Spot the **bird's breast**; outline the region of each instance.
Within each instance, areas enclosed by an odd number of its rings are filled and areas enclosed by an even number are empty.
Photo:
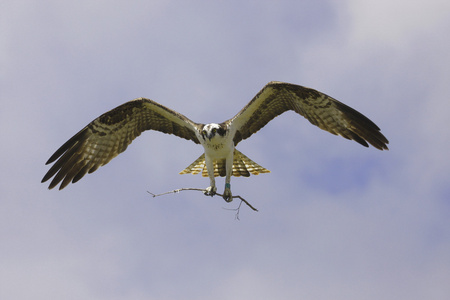
[[[213,159],[223,159],[227,158],[230,154],[230,152],[234,151],[234,148],[232,144],[221,142],[205,142],[203,145],[205,152],[205,154],[209,157]]]
[[[226,146],[222,143],[216,144],[212,144],[213,143],[209,144],[206,144],[205,147],[214,151],[218,151],[224,148]]]

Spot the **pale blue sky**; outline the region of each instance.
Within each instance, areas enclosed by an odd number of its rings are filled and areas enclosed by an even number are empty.
[[[0,124],[1,128],[0,299],[375,299],[448,299],[450,271],[450,134],[448,128],[450,81],[450,4],[446,1],[215,1],[2,1],[0,12]],[[234,219],[234,213],[221,208],[237,208],[238,202],[227,204],[220,197],[208,198],[195,191],[151,199],[146,190],[157,193],[183,187],[207,187],[208,178],[177,174],[201,154],[202,149],[194,143],[155,132],[144,133],[123,153],[106,166],[61,191],[51,190],[39,182],[49,167],[44,165],[50,154],[94,118],[125,101],[144,96],[176,110],[197,122],[221,122],[233,116],[271,79],[313,87],[357,109],[378,124],[390,142],[390,151],[382,152],[323,132],[292,112],[282,115],[237,148],[273,173],[245,178],[232,178],[233,193],[241,195],[261,211],[256,213],[242,206],[239,222]],[[218,180],[219,192],[223,187],[223,179]]]

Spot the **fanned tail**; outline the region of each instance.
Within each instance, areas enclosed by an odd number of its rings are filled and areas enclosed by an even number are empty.
[[[238,177],[240,176],[249,177],[250,173],[254,175],[257,175],[261,173],[270,173],[270,171],[261,166],[250,159],[239,151],[235,149],[234,150],[233,171],[232,176]],[[188,174],[190,173],[194,175],[202,172],[202,177],[208,177],[208,174],[205,161],[205,154],[202,154],[199,158],[178,174]],[[224,177],[226,174],[225,159],[214,161],[214,176],[217,177],[219,176]]]
[[[205,155],[204,152],[201,156],[186,168],[178,174],[187,174],[191,173],[191,174],[195,175],[202,171],[204,169],[205,165]]]

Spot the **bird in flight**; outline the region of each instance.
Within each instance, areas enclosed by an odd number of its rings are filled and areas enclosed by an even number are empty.
[[[313,89],[293,84],[272,81],[267,84],[247,105],[232,118],[221,123],[202,124],[193,122],[185,116],[150,99],[140,98],[127,102],[99,116],[61,146],[49,159],[46,164],[54,163],[41,181],[45,182],[53,177],[48,189],[53,188],[61,182],[59,189],[66,187],[70,182],[75,183],[88,173],[92,173],[125,150],[132,141],[144,131],[153,130],[175,135],[202,145],[204,149],[204,153],[179,174],[197,174],[201,172],[204,177],[210,177],[210,186],[206,188],[205,194],[212,196],[217,192],[215,177],[220,176],[225,177],[224,199],[229,203],[232,199],[230,180],[232,176],[250,176],[250,172],[255,175],[271,172],[253,161],[236,149],[239,142],[250,137],[278,115],[291,110],[301,115],[314,125],[335,135],[339,135],[367,147],[371,145],[380,150],[388,150],[388,141],[376,124],[357,111],[333,98]]]

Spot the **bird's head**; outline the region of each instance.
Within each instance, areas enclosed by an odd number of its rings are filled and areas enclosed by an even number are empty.
[[[203,126],[201,133],[203,139],[206,141],[206,139],[209,139],[210,142],[214,137],[224,137],[226,133],[226,131],[224,127],[223,127],[219,124],[214,123],[210,123]]]

